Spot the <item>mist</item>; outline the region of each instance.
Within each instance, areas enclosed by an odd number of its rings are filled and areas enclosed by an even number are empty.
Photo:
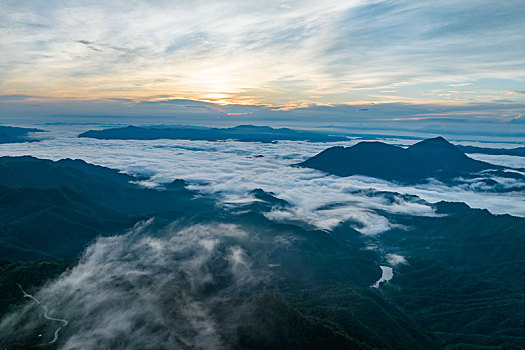
[[[76,129],[60,128],[61,132],[48,135],[48,139],[37,143],[0,145],[0,151],[7,155],[29,155],[57,160],[68,157],[83,159],[88,162],[121,170],[127,173],[149,176],[149,180],[140,183],[145,186],[162,188],[162,184],[178,179],[183,179],[189,184],[189,188],[216,198],[224,207],[232,207],[255,200],[249,192],[256,188],[261,188],[290,203],[290,207],[266,213],[268,218],[281,221],[298,220],[322,229],[331,230],[342,222],[350,220],[357,223],[352,226],[367,235],[375,235],[393,227],[379,211],[428,216],[435,215],[429,203],[444,201],[466,202],[470,207],[487,209],[494,214],[508,214],[525,217],[523,191],[513,191],[523,186],[520,182],[502,178],[490,173],[480,174],[479,178],[460,182],[453,186],[436,181],[412,186],[361,176],[354,176],[343,178],[308,169],[292,166],[329,147],[338,145],[350,146],[362,140],[353,139],[343,142],[327,143],[294,142],[288,141],[266,144],[255,142],[217,142],[174,140],[153,140],[149,141],[131,140],[96,140],[76,137]],[[381,192],[395,192],[401,194],[394,202],[384,196]],[[389,143],[408,145],[415,140],[387,139]],[[487,187],[487,180],[493,180],[498,188],[507,193],[496,193],[493,187]],[[420,200],[403,196],[405,194],[417,196]],[[508,164],[514,166],[516,160],[512,159]],[[370,197],[370,188],[377,193]]]
[[[252,237],[236,226],[223,224],[180,227],[176,222],[160,228],[151,220],[139,224],[124,235],[101,238],[88,247],[78,264],[38,291],[34,296],[49,307],[49,314],[70,321],[59,333],[58,345],[62,349],[110,348],[164,349],[185,348],[217,349],[226,346],[219,333],[238,326],[234,324],[222,325],[216,323],[212,314],[212,307],[221,302],[251,295],[258,289],[263,288],[269,277],[269,269],[253,262],[243,247]],[[44,318],[40,309],[29,299],[20,309],[4,317],[0,327],[0,333],[8,336],[7,343],[22,339],[36,339],[39,333],[43,334],[42,342],[51,340],[53,333],[59,324]],[[246,313],[249,309],[241,304],[242,312]]]

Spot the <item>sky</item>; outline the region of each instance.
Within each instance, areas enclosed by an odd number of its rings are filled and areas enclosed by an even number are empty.
[[[160,108],[154,103],[169,101],[199,101],[221,106],[234,106],[225,113],[243,115],[253,113],[242,106],[279,111],[324,107],[336,112],[345,107],[361,109],[369,105],[405,106],[407,111],[400,114],[414,118],[423,117],[413,110],[425,109],[424,116],[436,117],[435,107],[440,117],[462,116],[467,109],[469,118],[498,118],[508,121],[523,115],[525,107],[525,8],[522,1],[448,0],[347,1],[315,0],[287,1],[205,1],[197,0],[175,1],[4,1],[0,2],[0,81],[0,113],[13,112],[22,113],[36,105],[68,114],[68,106],[86,113],[85,100],[95,113],[120,114],[130,106],[140,105],[140,114],[151,113]]]

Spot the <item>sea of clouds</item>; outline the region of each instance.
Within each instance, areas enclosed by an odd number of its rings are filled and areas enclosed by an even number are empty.
[[[90,163],[119,169],[130,174],[146,175],[150,178],[140,184],[151,187],[159,187],[176,179],[185,179],[189,184],[189,188],[214,196],[225,206],[233,206],[255,200],[250,194],[251,189],[259,188],[272,193],[292,204],[289,208],[276,210],[266,214],[269,218],[277,220],[300,220],[321,228],[329,230],[345,220],[358,223],[355,228],[368,235],[375,235],[391,228],[389,221],[378,213],[379,211],[430,216],[435,215],[429,204],[443,200],[464,202],[472,207],[486,209],[495,214],[508,214],[525,217],[525,194],[521,191],[502,193],[492,193],[483,180],[490,179],[496,181],[500,188],[517,188],[525,186],[520,181],[498,177],[489,173],[453,186],[434,181],[424,184],[408,186],[364,176],[339,177],[312,170],[292,166],[329,147],[337,145],[350,146],[362,140],[355,139],[334,143],[314,143],[299,141],[285,141],[273,143],[241,142],[229,141],[223,142],[173,140],[100,140],[76,137],[78,130],[59,126],[44,135],[48,138],[42,142],[0,145],[0,154],[5,155],[27,155],[56,160],[64,158],[82,159]],[[368,194],[370,190],[414,195],[424,200],[420,201],[399,196],[393,201],[385,196]],[[499,163],[511,166],[523,164],[520,157],[498,156]],[[416,141],[397,139],[386,139],[389,143],[407,145]],[[483,156],[475,155],[477,159],[490,160]]]

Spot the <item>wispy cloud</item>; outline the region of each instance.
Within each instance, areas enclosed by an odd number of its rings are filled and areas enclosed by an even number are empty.
[[[251,238],[237,226],[222,224],[181,227],[174,224],[160,228],[151,221],[139,224],[125,235],[101,238],[89,247],[76,266],[38,292],[37,299],[45,301],[50,314],[68,319],[69,323],[62,329],[58,340],[62,349],[113,348],[187,348],[219,349],[224,347],[219,331],[240,326],[232,318],[229,324],[217,324],[211,314],[213,305],[226,301],[261,285],[270,269],[265,265],[261,271],[256,271],[251,265],[251,261],[239,244],[248,242]],[[33,303],[27,303],[23,308],[3,317],[0,326],[5,341],[34,339],[38,331],[49,337],[55,326],[42,317],[30,317],[36,313]],[[236,311],[230,309],[231,317],[235,316]],[[245,317],[250,310],[244,309]]]
[[[525,75],[524,27],[520,2],[467,1],[458,3],[445,0],[422,4],[416,1],[295,1],[243,2],[230,0],[217,3],[207,1],[175,2],[93,2],[89,4],[74,1],[67,4],[57,1],[27,4],[8,2],[0,5],[1,90],[11,94],[49,95],[54,97],[155,99],[160,97],[194,99],[219,103],[232,103],[278,105],[376,100],[379,91],[396,90],[402,100],[423,100],[422,92],[432,89],[423,84],[447,85],[467,81],[477,90],[478,79],[499,79],[493,85],[510,84],[517,79],[521,84]],[[455,96],[436,96],[440,100],[453,100]],[[392,100],[391,95],[380,99]]]

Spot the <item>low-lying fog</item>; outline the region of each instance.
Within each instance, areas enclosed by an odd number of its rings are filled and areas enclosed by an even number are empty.
[[[221,142],[170,140],[100,140],[76,137],[78,131],[59,126],[44,134],[47,139],[36,143],[0,144],[0,152],[4,155],[29,155],[56,160],[64,158],[79,158],[94,164],[120,169],[127,173],[151,176],[150,180],[143,182],[144,186],[155,186],[178,179],[184,179],[190,184],[190,188],[218,197],[225,206],[255,200],[248,192],[256,188],[271,192],[292,204],[290,209],[270,212],[268,216],[273,219],[300,219],[324,229],[330,229],[342,221],[349,220],[361,223],[357,228],[364,234],[376,234],[391,228],[388,220],[375,213],[378,209],[396,213],[410,213],[416,215],[434,215],[429,205],[422,201],[406,200],[400,197],[393,204],[382,196],[374,195],[362,190],[372,189],[415,195],[428,202],[447,201],[462,201],[475,208],[485,208],[495,214],[508,214],[525,217],[525,195],[522,191],[503,194],[473,191],[484,186],[483,182],[475,180],[461,185],[450,187],[437,181],[414,186],[406,186],[364,176],[340,177],[325,174],[318,171],[290,166],[304,160],[331,146],[338,145],[350,146],[360,141],[355,139],[344,142],[330,143],[319,143],[284,141],[270,144],[254,142]],[[523,158],[508,156],[502,157],[498,156],[499,162],[514,166],[521,163]],[[514,180],[493,178],[504,187],[524,186]],[[407,145],[416,141],[400,139],[387,139],[389,143]],[[490,160],[485,156],[475,155],[477,159]]]

